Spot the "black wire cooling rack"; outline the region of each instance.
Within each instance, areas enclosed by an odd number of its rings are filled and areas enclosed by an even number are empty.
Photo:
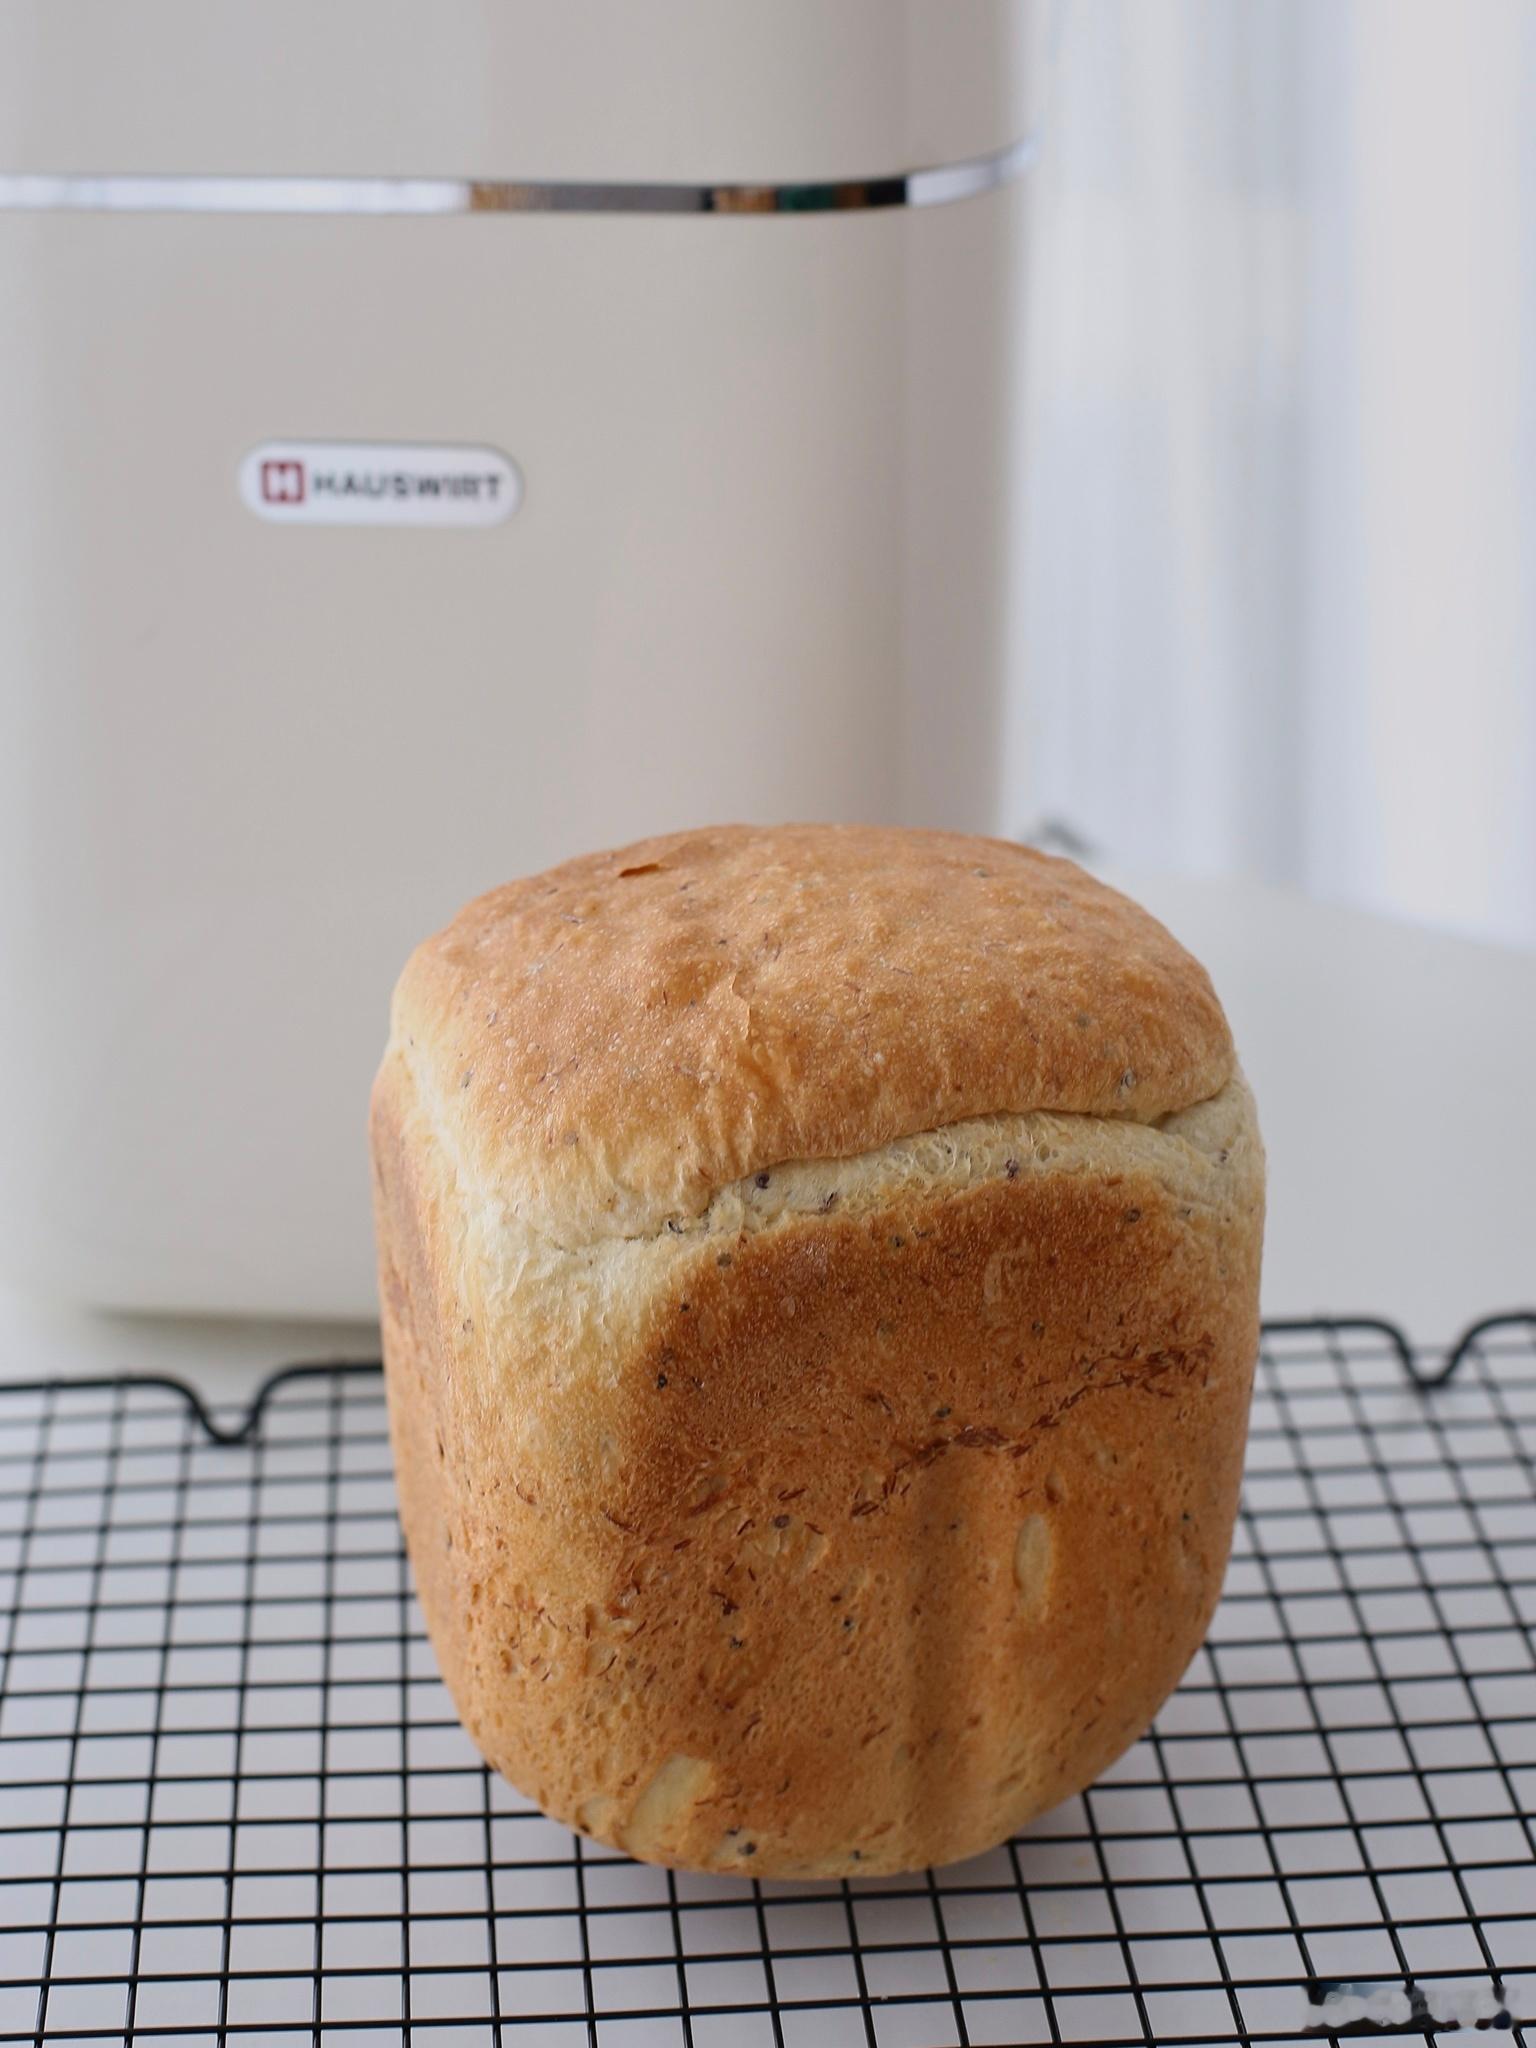
[[[1422,2039],[1457,2023],[1536,2035],[1536,1317],[1490,1318],[1460,1347],[1454,1379],[1415,1360],[1390,1324],[1271,1325],[1260,1362],[1245,1499],[1224,1600],[1207,1643],[1151,1732],[1094,1787],[989,1856],[914,1878],[813,1885],[669,1875],[578,1840],[485,1771],[454,1718],[424,1638],[397,1532],[381,1384],[371,1368],[314,1366],[276,1377],[247,1417],[207,1417],[167,1380],[0,1388],[0,2041],[34,2043],[491,2044],[491,2048],[935,2048],[946,2043],[1278,2043],[1384,2030]]]

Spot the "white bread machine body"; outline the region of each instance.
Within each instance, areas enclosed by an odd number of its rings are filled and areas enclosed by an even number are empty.
[[[0,1161],[0,1256],[24,1281],[101,1306],[345,1316],[368,1313],[373,1289],[363,1119],[391,983],[409,947],[480,889],[588,848],[709,819],[862,818],[997,828],[995,764],[1006,648],[1025,171],[1039,18],[1019,0],[584,0],[446,0],[430,12],[385,0],[210,9],[199,0],[20,0],[0,18],[0,537],[0,1046],[12,1105]]]

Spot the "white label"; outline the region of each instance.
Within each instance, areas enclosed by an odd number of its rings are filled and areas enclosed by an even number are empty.
[[[239,489],[244,502],[258,517],[280,523],[483,527],[503,522],[517,509],[522,493],[521,475],[507,456],[487,447],[361,442],[273,441],[252,448],[239,467]]]

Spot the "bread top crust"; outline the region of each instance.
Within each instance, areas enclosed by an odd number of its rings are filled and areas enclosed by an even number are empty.
[[[1069,863],[1001,841],[892,828],[792,825],[701,829],[585,857],[483,895],[411,956],[396,991],[389,1053],[408,1067],[445,1153],[479,1189],[499,1189],[527,1225],[566,1245],[615,1236],[644,1236],[703,1213],[717,1192],[787,1161],[841,1159],[971,1118],[1045,1110],[1149,1124],[1215,1096],[1236,1072],[1230,1032],[1205,972],[1149,914]]]

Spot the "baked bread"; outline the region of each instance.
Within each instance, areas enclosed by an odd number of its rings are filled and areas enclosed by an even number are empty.
[[[1002,842],[890,829],[795,826],[694,831],[579,860],[486,894],[415,952],[400,981],[372,1114],[385,1353],[402,1516],[427,1624],[456,1707],[486,1758],[553,1816],[637,1856],[669,1864],[781,1877],[893,1872],[979,1852],[1087,1783],[1144,1730],[1200,1642],[1218,1595],[1234,1522],[1257,1331],[1263,1155],[1226,1023],[1204,972],[1149,915],[1067,863]]]

